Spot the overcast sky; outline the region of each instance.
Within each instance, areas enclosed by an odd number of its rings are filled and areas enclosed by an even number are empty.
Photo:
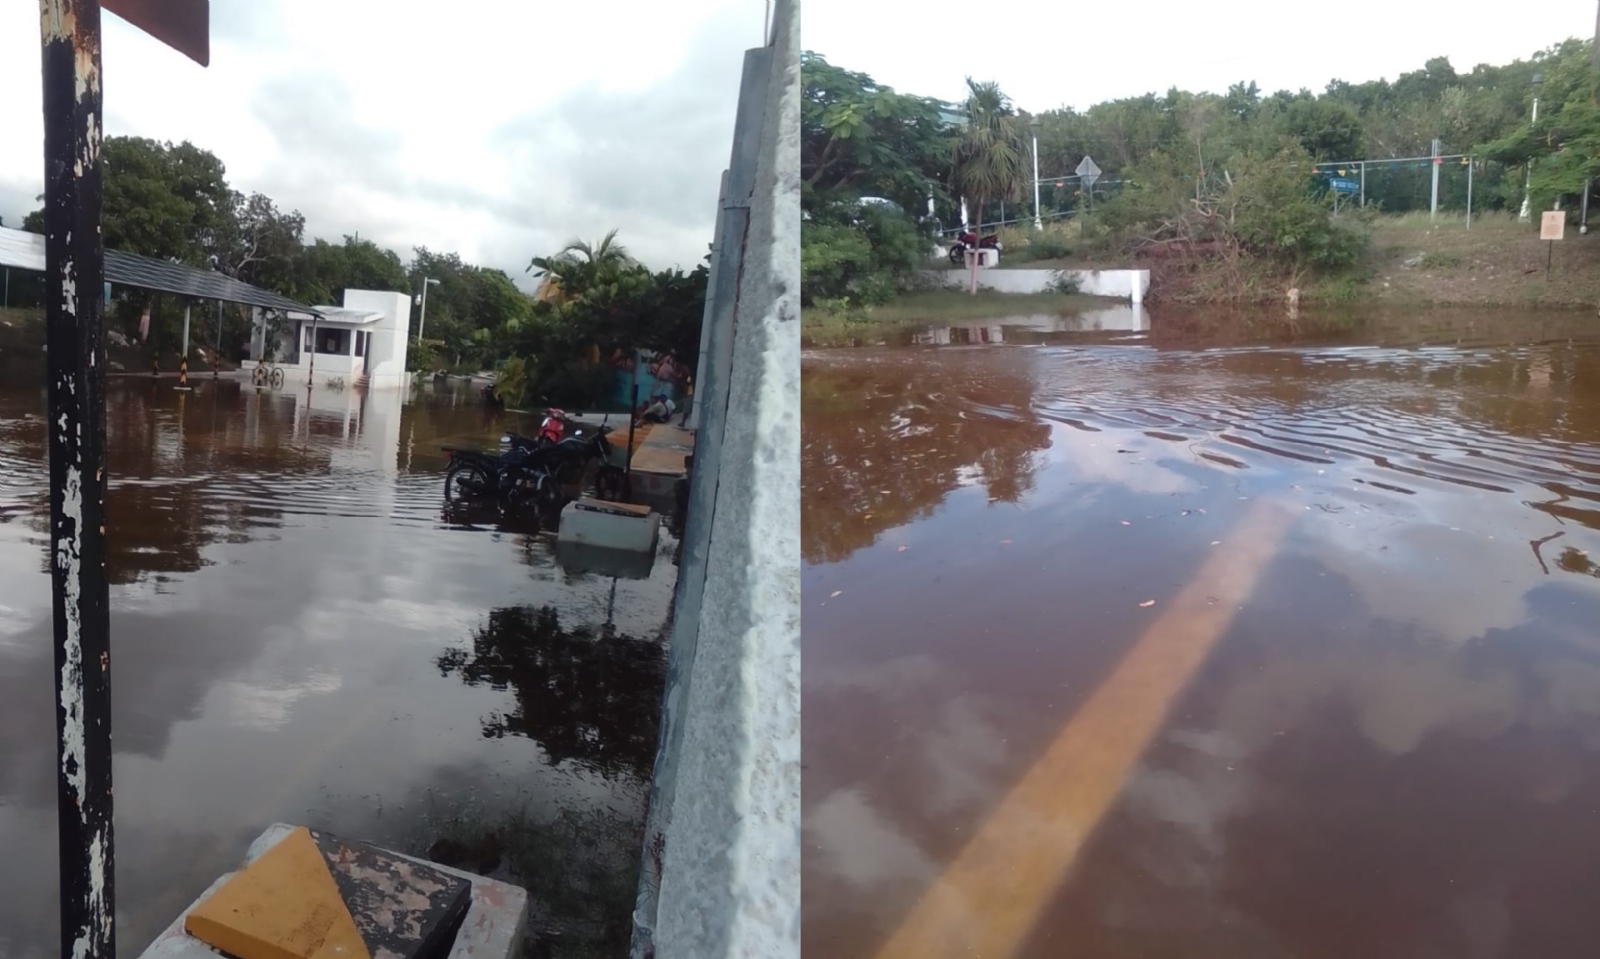
[[[1141,0],[1085,5],[1033,0],[981,4],[920,0],[915,5],[855,0],[805,0],[803,44],[838,66],[867,73],[898,90],[955,101],[964,95],[964,76],[996,81],[1024,110],[1039,111],[1065,105],[1082,108],[1104,100],[1170,89],[1223,92],[1233,82],[1255,80],[1265,92],[1306,87],[1320,92],[1330,80],[1365,81],[1417,69],[1430,57],[1445,55],[1463,73],[1480,62],[1505,63],[1572,36],[1590,37],[1595,31],[1596,0],[1517,0],[1512,4],[1427,0],[1327,4],[1289,0],[1217,0],[1211,3]],[[997,42],[966,43],[991,31]]]
[[[571,3],[481,0],[468,4],[396,0],[212,0],[212,66],[202,68],[108,14],[104,17],[105,132],[193,142],[218,154],[235,189],[260,191],[307,216],[307,234],[334,240],[357,231],[409,258],[413,245],[458,252],[467,260],[505,269],[521,282],[531,256],[552,252],[574,236],[594,240],[616,226],[626,247],[654,267],[697,265],[710,244],[720,173],[728,163],[743,51],[761,45],[765,0],[611,0]],[[38,3],[0,1],[0,189],[0,218],[16,227],[43,190]]]

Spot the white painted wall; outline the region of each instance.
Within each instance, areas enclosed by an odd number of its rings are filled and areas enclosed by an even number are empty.
[[[1078,279],[1080,292],[1091,295],[1124,298],[1140,303],[1150,286],[1150,270],[1097,270],[985,269],[978,272],[977,281],[979,288],[1008,293],[1041,293],[1049,290],[1059,274],[1065,274]],[[971,279],[967,270],[952,269],[947,271],[926,271],[926,275],[932,284],[953,288],[965,288]]]
[[[409,320],[411,301],[409,294],[386,291],[346,290],[342,306],[349,309],[380,313],[383,317],[371,331],[372,340],[367,352],[367,375],[369,388],[392,388],[407,385],[410,377],[406,374],[406,359],[409,336]]]

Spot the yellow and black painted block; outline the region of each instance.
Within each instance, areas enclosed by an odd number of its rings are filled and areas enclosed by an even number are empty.
[[[470,881],[364,843],[352,842],[299,826],[191,910],[185,919],[185,932],[238,959],[439,959],[448,954],[471,900]]]

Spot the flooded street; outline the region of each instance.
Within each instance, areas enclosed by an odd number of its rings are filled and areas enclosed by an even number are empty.
[[[840,959],[1115,957],[1587,957],[1600,932],[1600,526],[1600,323],[1590,314],[1439,314],[1300,321],[1275,340],[1260,319],[1158,313],[1094,324],[1026,322],[909,334],[901,345],[808,352],[803,365],[805,951]]]
[[[553,536],[532,526],[442,515],[443,441],[492,446],[504,428],[533,431],[520,417],[486,413],[471,395],[269,391],[197,378],[194,393],[132,377],[108,385],[109,526],[118,947],[136,954],[220,873],[234,867],[253,838],[275,820],[299,823],[437,858],[529,886],[533,931],[550,957],[616,956],[626,950],[647,787],[655,750],[676,542],[666,534],[644,578],[557,562]],[[56,804],[43,390],[37,386],[0,386],[0,850],[0,955],[16,959],[56,955]]]

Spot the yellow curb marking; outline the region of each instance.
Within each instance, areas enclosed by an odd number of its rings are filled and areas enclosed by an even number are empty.
[[[1115,800],[1133,766],[1160,728],[1170,707],[1235,618],[1290,525],[1288,511],[1263,503],[1253,507],[1230,538],[1231,548],[1210,554],[1189,584],[1175,597],[983,824],[876,954],[876,959],[941,959],[945,957],[1008,959],[1019,952],[1046,906],[1061,886],[1094,828]]]

